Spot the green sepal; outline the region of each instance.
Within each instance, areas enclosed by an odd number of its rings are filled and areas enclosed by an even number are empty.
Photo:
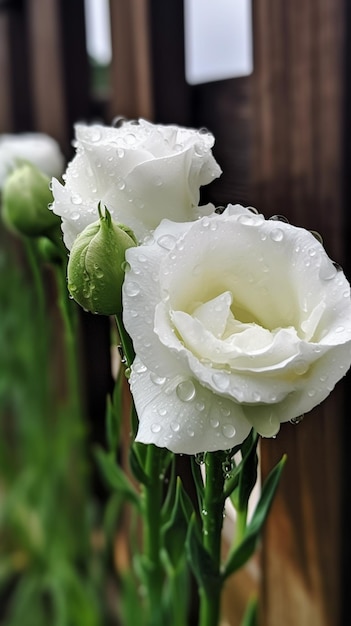
[[[187,535],[189,523],[188,515],[191,505],[187,500],[188,497],[183,487],[179,476],[176,483],[176,493],[172,512],[167,522],[162,529],[164,550],[163,559],[167,567],[168,571],[176,570],[184,559],[184,554],[183,550]]]
[[[239,477],[238,484],[230,496],[236,510],[242,511],[247,508],[249,498],[257,480],[257,470],[258,462],[257,449],[258,435],[253,429],[250,434],[244,442],[242,446],[242,460],[236,469]]]
[[[258,601],[257,597],[253,597],[249,602],[246,609],[241,626],[258,626]]]
[[[102,474],[110,488],[114,489],[130,501],[139,507],[140,505],[140,499],[137,492],[120,467],[116,463],[114,457],[100,448],[95,449],[95,455]]]
[[[134,443],[130,449],[129,456],[129,461],[130,467],[134,477],[136,478],[138,482],[146,486],[150,486],[150,480],[143,468],[143,464],[141,463],[140,456],[137,451],[137,446],[142,445],[143,444]]]
[[[203,545],[195,515],[195,513],[191,519],[188,529],[186,544],[186,549],[189,563],[200,588],[210,593],[216,586],[220,586],[222,583],[222,579],[214,565],[210,555]]]
[[[286,455],[284,455],[278,464],[271,471],[263,485],[260,498],[252,518],[246,529],[242,542],[238,545],[230,555],[224,571],[224,577],[226,578],[232,574],[245,564],[253,554],[256,548],[262,528],[266,520],[272,503],[279,484],[282,471],[286,461]]]

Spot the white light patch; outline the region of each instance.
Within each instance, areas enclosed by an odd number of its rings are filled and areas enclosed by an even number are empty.
[[[252,13],[251,0],[184,0],[185,42],[185,53],[186,79],[189,84],[198,84],[220,80],[245,76],[251,74],[253,69],[252,30]]]

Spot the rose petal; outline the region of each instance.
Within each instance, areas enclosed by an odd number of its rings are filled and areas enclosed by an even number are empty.
[[[150,373],[138,358],[133,365],[130,379],[131,387],[139,419],[139,427],[136,441],[144,443],[152,443],[161,447],[166,447],[176,453],[196,454],[198,452],[230,448],[242,442],[247,436],[251,429],[251,425],[246,419],[241,406],[224,398],[217,397],[194,380],[180,376],[165,380]]]

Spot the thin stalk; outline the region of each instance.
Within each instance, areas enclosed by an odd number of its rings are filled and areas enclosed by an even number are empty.
[[[217,584],[213,584],[211,589],[200,588],[200,607],[199,626],[218,626],[220,615],[221,587],[222,588],[220,575],[221,553],[221,537],[223,522],[223,516],[225,499],[223,495],[225,478],[222,465],[225,455],[221,452],[214,452],[206,454],[206,479],[202,511],[203,529],[203,544],[211,557],[214,570],[217,574]]]
[[[147,577],[147,598],[149,610],[149,620],[150,626],[163,626],[162,621],[162,612],[161,610],[162,602],[163,580],[164,574],[160,556],[161,552],[161,517],[163,481],[161,462],[161,450],[152,444],[148,445],[146,464],[146,473],[149,479],[148,485],[143,487],[143,512],[144,516],[143,533],[143,552],[146,559]]]

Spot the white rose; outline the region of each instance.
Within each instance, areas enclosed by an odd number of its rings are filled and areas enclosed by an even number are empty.
[[[265,437],[275,436],[282,422],[297,418],[324,400],[349,367],[351,360],[351,314],[350,287],[342,271],[337,270],[321,245],[309,231],[284,223],[265,219],[240,206],[227,206],[223,215],[214,214],[192,223],[178,224],[164,220],[155,231],[153,243],[128,250],[126,256],[131,268],[126,274],[123,292],[125,325],[132,338],[137,356],[133,365],[130,381],[139,419],[138,441],[166,447],[175,452],[190,454],[229,448],[243,441],[252,427]]]
[[[64,158],[57,143],[53,138],[41,133],[25,133],[17,135],[5,134],[0,136],[0,187],[1,189],[8,173],[15,167],[18,160],[23,160],[28,161],[35,165],[38,169],[51,178],[53,176],[61,176],[64,170]]]
[[[126,122],[118,128],[96,125],[88,126],[76,125],[76,155],[69,165],[65,175],[65,186],[53,180],[54,212],[61,216],[65,244],[70,249],[74,240],[83,229],[97,219],[97,206],[100,201],[106,206],[115,222],[124,224],[132,228],[139,241],[159,224],[164,217],[179,221],[188,221],[213,211],[213,206],[198,207],[200,186],[207,184],[220,175],[221,171],[211,152],[215,140],[210,133],[172,126],[154,125],[142,119],[138,123]]]

